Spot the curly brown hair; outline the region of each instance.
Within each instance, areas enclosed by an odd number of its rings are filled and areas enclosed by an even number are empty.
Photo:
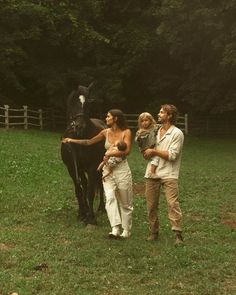
[[[161,108],[170,116],[169,119],[169,120],[171,124],[175,124],[177,122],[178,116],[178,111],[176,107],[177,106],[175,106],[171,104],[163,104],[165,105],[161,105]]]
[[[116,123],[118,127],[122,130],[124,130],[128,128],[128,126],[124,113],[119,109],[112,109],[107,112],[113,116],[111,117],[115,117],[117,118]]]

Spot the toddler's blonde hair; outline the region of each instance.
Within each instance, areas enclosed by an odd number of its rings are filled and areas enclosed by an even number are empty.
[[[147,112],[144,112],[140,114],[138,118],[138,127],[139,129],[143,129],[142,126],[142,120],[145,119],[149,119],[150,121],[150,125],[148,129],[152,128],[156,125],[156,121],[155,120],[151,114]]]

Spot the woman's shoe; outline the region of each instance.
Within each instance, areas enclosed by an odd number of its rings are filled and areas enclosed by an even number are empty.
[[[109,234],[109,238],[112,239],[119,239],[120,237],[120,230],[119,226],[116,226],[112,227],[112,230]]]
[[[130,231],[124,230],[123,230],[122,234],[119,236],[124,239],[128,239],[131,235]]]

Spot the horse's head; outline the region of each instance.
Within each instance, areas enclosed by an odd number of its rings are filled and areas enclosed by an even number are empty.
[[[93,84],[93,83],[87,87],[79,85],[78,88],[71,93],[68,99],[67,110],[67,116],[69,125],[74,131],[79,136],[83,136],[83,133],[85,129],[89,119],[89,100],[90,102],[89,96],[91,88]]]

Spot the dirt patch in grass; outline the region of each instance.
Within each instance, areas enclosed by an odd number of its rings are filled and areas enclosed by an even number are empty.
[[[228,226],[232,229],[236,229],[236,212],[229,212],[225,214],[226,215],[222,217],[221,221],[224,225]]]
[[[236,221],[226,219],[222,219],[222,223],[230,227],[231,228],[236,230]]]
[[[201,215],[193,214],[191,214],[191,219],[194,221],[201,221],[203,218]]]
[[[0,243],[0,251],[7,251],[14,247],[13,245],[8,244]]]

